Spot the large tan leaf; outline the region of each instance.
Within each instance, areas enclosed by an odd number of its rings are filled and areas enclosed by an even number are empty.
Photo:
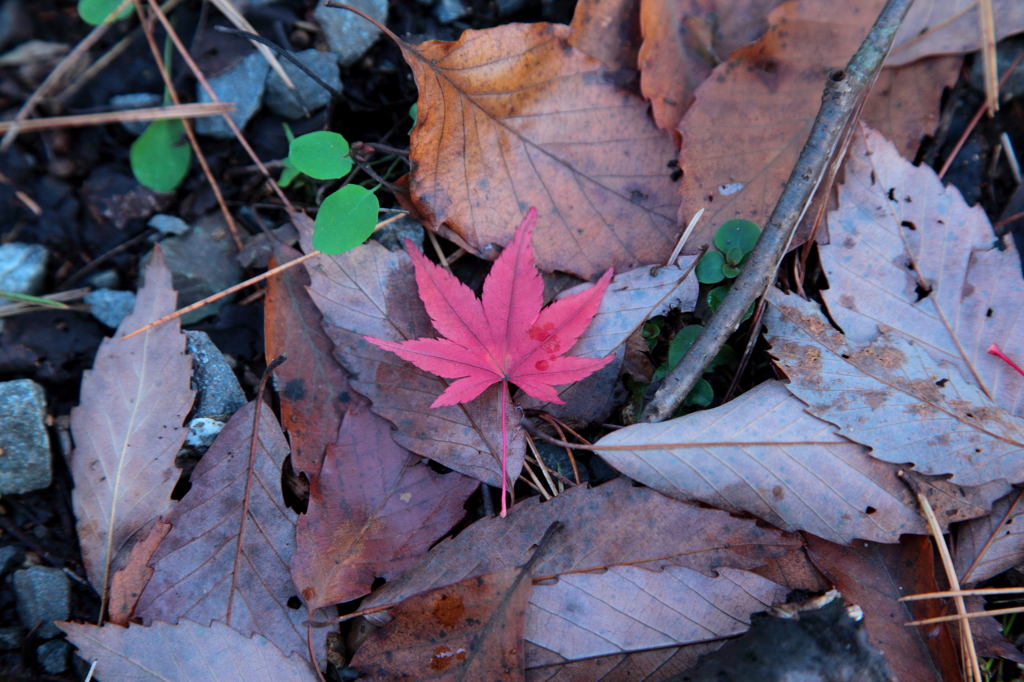
[[[668,163],[676,157],[671,137],[657,129],[648,116],[646,101],[606,80],[604,65],[567,44],[572,29],[566,26],[539,23],[506,25],[481,31],[466,31],[457,42],[428,41],[416,46],[400,45],[419,87],[418,120],[411,137],[411,196],[431,225],[475,253],[493,254],[492,245],[505,245],[529,206],[540,211],[533,245],[541,270],[560,270],[591,280],[611,266],[622,271],[666,259],[679,233],[675,220],[679,200]]]
[[[261,409],[258,440],[247,504],[246,495],[255,402],[251,402],[235,413],[192,473],[192,487],[166,520],[173,526],[149,561],[155,571],[139,600],[136,611],[146,625],[156,621],[176,622],[183,618],[207,625],[212,621],[224,622],[247,637],[255,633],[267,638],[283,651],[309,657],[304,621],[308,619],[305,608],[291,609],[286,602],[297,594],[289,573],[289,561],[294,550],[296,514],[285,506],[281,490],[281,469],[289,447],[270,409]],[[239,539],[245,513],[244,539]],[[320,654],[323,650],[322,636],[318,638]]]
[[[390,580],[425,553],[433,543],[449,531],[465,514],[463,504],[478,486],[477,480],[455,473],[442,476],[433,472],[421,459],[393,442],[390,423],[364,408],[347,412],[335,443],[328,447],[322,470],[312,479],[308,511],[300,517],[296,531],[297,547],[291,562],[291,576],[309,610],[356,599],[369,593],[376,577]]]
[[[907,64],[924,57],[943,54],[964,54],[982,49],[977,0],[915,0],[897,34],[886,64],[893,66]],[[996,40],[1024,31],[1024,4],[1017,0],[991,0]]]
[[[840,427],[842,435],[872,448],[873,457],[896,464],[912,463],[916,472],[933,475],[953,474],[952,480],[962,485],[977,486],[1004,479],[1012,483],[1024,480],[1024,421],[991,402],[979,389],[962,379],[954,367],[939,365],[917,344],[896,335],[882,334],[864,348],[852,348],[824,317],[817,304],[773,289],[769,295],[770,307],[765,319],[773,354],[792,382],[786,388],[809,405],[809,412]]]
[[[683,197],[680,216],[687,219],[702,208],[707,209],[699,230],[689,239],[686,252],[693,253],[702,243],[708,243],[721,222],[734,218],[750,219],[761,226],[766,222],[790,174],[820,106],[821,95],[827,73],[831,68],[843,68],[861,43],[884,4],[884,0],[839,3],[828,0],[790,0],[769,13],[770,28],[758,42],[735,51],[696,91],[696,100],[681,120],[682,145],[679,161],[684,174],[679,187]],[[899,70],[884,70],[866,102],[861,118],[886,134],[904,155],[913,159],[923,137],[935,131],[943,88],[956,82],[960,59],[942,58]]]
[[[828,216],[832,243],[819,250],[830,288],[821,291],[831,314],[851,344],[861,348],[877,336],[880,325],[899,334],[926,350],[936,360],[954,363],[963,378],[981,388],[988,397],[1014,414],[1024,415],[1024,378],[1002,361],[986,352],[994,342],[1012,357],[1024,358],[1024,286],[1019,257],[1011,238],[1000,246],[981,207],[968,208],[956,188],[944,186],[930,167],[916,167],[901,158],[891,143],[876,131],[860,131],[853,141],[844,184],[839,187],[839,209]]]
[[[421,370],[392,353],[365,341],[364,335],[395,342],[437,336],[417,292],[412,262],[404,251],[391,252],[377,242],[372,240],[338,257],[323,255],[306,264],[311,278],[310,294],[323,315],[324,330],[333,342],[336,359],[353,374],[351,387],[372,401],[372,410],[396,426],[393,439],[407,449],[495,487],[501,487],[501,386],[492,387],[470,403],[438,408],[429,407],[451,382]],[[512,482],[521,472],[525,445],[516,410],[509,403],[507,428],[509,435],[507,469]],[[311,251],[310,230],[301,230],[304,251]]]
[[[789,590],[750,572],[722,567],[715,578],[680,566],[667,566],[659,572],[633,566],[617,566],[600,573],[562,575],[554,583],[536,585],[530,599],[525,632],[526,640],[568,659],[577,659],[714,639],[739,634],[747,630],[751,613],[763,611],[774,603],[784,601]]]
[[[700,501],[722,509],[749,512],[786,531],[802,530],[842,543],[858,539],[897,543],[901,534],[928,532],[911,494],[895,475],[897,467],[872,458],[863,447],[844,438],[830,424],[807,413],[805,404],[792,396],[780,382],[768,381],[722,406],[658,424],[637,424],[610,433],[593,446],[609,464],[632,478],[675,498]],[[983,497],[960,501],[977,516],[987,512]],[[934,481],[932,494],[950,496],[947,485]]]
[[[114,338],[102,341],[92,368],[84,373],[79,405],[71,411],[71,430],[76,445],[68,464],[75,484],[72,496],[81,548],[88,578],[98,592],[105,596],[116,561],[127,555],[127,545],[136,533],[172,509],[170,494],[179,477],[173,461],[188,432],[182,424],[191,407],[195,392],[190,389],[191,359],[185,352],[185,338],[176,319],[125,341],[121,337],[175,310],[176,297],[160,246],[156,246],[146,272],[146,284],[138,293],[133,311],[121,324]]]
[[[957,529],[955,550],[953,558],[961,584],[980,583],[1024,562],[1024,504],[1020,503],[1018,490],[994,503],[991,514],[962,523]]]
[[[73,623],[59,624],[86,661],[97,660],[95,679],[122,682],[315,682],[317,678],[307,662],[297,656],[286,656],[269,641],[258,635],[248,638],[217,621],[207,628],[184,618],[176,626],[158,621],[150,627],[134,625],[127,628],[109,625],[101,626]]]
[[[568,571],[600,568],[620,564],[669,563],[704,572],[723,566],[747,569],[756,567],[772,556],[784,554],[799,546],[799,541],[724,512],[670,499],[651,490],[633,486],[632,482],[621,478],[592,489],[578,485],[542,505],[537,496],[513,507],[506,519],[488,518],[478,521],[453,538],[445,539],[396,579],[370,595],[361,607],[393,603],[432,588],[525,562],[551,522],[558,520],[565,526],[535,568],[535,576],[551,575]]]

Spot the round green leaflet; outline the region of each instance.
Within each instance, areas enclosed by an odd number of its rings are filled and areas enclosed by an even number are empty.
[[[77,9],[80,16],[87,24],[94,25],[98,25],[104,22],[111,13],[118,8],[123,0],[79,0]],[[111,17],[111,21],[121,20],[130,14],[132,10],[132,4],[130,2],[117,16]]]
[[[187,175],[190,167],[192,152],[181,120],[174,119],[152,121],[143,133],[130,146],[130,164],[135,178],[144,186],[154,191],[164,193],[174,191]]]
[[[352,249],[361,244],[368,238],[375,228],[379,211],[379,201],[374,193],[360,186],[349,184],[327,197],[321,205],[316,218],[313,239],[313,247],[326,254],[337,255]]]
[[[752,251],[760,235],[761,231],[758,225],[749,220],[734,219],[724,222],[716,233],[714,240],[715,246],[725,254],[733,248],[739,248],[744,255]]]
[[[319,131],[300,136],[290,142],[288,159],[299,171],[317,180],[325,180],[341,178],[352,169],[352,160],[349,156],[349,146],[347,140],[340,134],[328,131]]]
[[[704,284],[714,284],[722,281],[726,277],[723,273],[723,268],[725,261],[723,254],[718,251],[707,251],[701,258],[696,267],[696,273],[698,281]]]

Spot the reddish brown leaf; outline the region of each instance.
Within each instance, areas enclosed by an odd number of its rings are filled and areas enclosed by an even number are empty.
[[[539,217],[534,246],[541,270],[559,270],[592,280],[611,266],[621,271],[661,261],[671,252],[679,232],[675,219],[679,200],[668,164],[676,155],[670,137],[658,130],[648,116],[646,101],[606,80],[606,66],[568,45],[571,28],[553,24],[511,24],[481,31],[467,31],[455,42],[428,41],[416,46],[400,45],[419,87],[418,120],[411,137],[412,197],[433,227],[474,253],[494,253],[492,245],[507,245],[526,207],[537,206]]]
[[[369,593],[375,577],[390,580],[425,553],[432,544],[451,529],[466,514],[462,506],[479,484],[473,479],[457,473],[438,475],[411,453],[397,445],[391,437],[391,424],[364,408],[348,411],[335,444],[330,445],[320,474],[312,479],[308,512],[300,517],[296,531],[297,547],[291,561],[291,576],[310,612],[327,605],[349,601]]]
[[[265,346],[267,362],[285,353],[289,360],[277,369],[275,375],[281,402],[281,419],[290,441],[293,470],[312,476],[319,472],[325,449],[336,438],[346,406],[352,400],[346,375],[333,356],[333,344],[321,328],[322,317],[306,290],[310,280],[303,268],[292,268],[268,279],[264,313]],[[286,261],[299,257],[299,252],[283,244],[277,244],[277,257]],[[269,267],[277,265],[275,257]]]
[[[809,593],[819,592],[823,593],[832,588],[832,584],[811,562],[807,556],[806,549],[802,547],[785,555],[767,560],[764,565],[753,569],[755,573],[778,584],[783,585],[792,590],[803,590]]]
[[[599,60],[612,70],[635,71],[638,67],[638,51],[641,41],[639,0],[579,0],[576,5],[571,23],[572,33],[567,40],[569,44],[586,54]]]
[[[539,560],[534,575],[543,576],[569,571],[657,561],[709,572],[721,566],[749,569],[799,546],[796,540],[727,513],[669,499],[649,489],[636,487],[627,479],[617,479],[593,489],[579,485],[543,504],[535,497],[513,507],[506,519],[486,518],[475,523],[455,537],[444,540],[392,582],[372,594],[362,603],[363,607],[392,603],[441,585],[524,563],[552,520],[564,523],[551,549]],[[369,616],[378,624],[385,619]]]
[[[126,628],[108,625],[101,627],[86,624],[66,623],[59,624],[86,661],[98,661],[94,679],[115,680],[126,682],[315,682],[317,677],[306,661],[297,656],[286,656],[268,640],[258,635],[248,638],[219,622],[213,622],[209,628],[183,618],[176,626],[158,621],[148,628],[135,625]]]
[[[721,642],[696,644],[675,648],[660,648],[643,652],[605,656],[573,661],[526,642],[527,677],[527,682],[660,682],[672,679],[696,663],[700,656],[720,648]]]
[[[86,371],[82,382],[80,404],[71,411],[71,430],[76,446],[68,463],[75,485],[72,495],[78,534],[88,578],[102,597],[106,596],[110,575],[124,557],[122,552],[133,535],[172,509],[170,494],[179,477],[173,461],[189,430],[182,425],[195,397],[190,387],[191,359],[185,352],[185,338],[176,319],[125,341],[122,337],[175,310],[176,295],[160,247],[156,246],[146,272],[146,285],[139,290],[132,314],[123,321],[113,339],[103,340],[91,370]]]
[[[954,563],[962,584],[971,584],[984,581],[1024,562],[1024,500],[1020,500],[1020,491],[1015,491],[994,504],[991,514],[966,522],[958,527],[954,556]]]
[[[936,591],[931,538],[919,536],[905,536],[901,544],[888,546],[871,543],[856,543],[850,547],[839,546],[812,536],[808,538],[808,553],[816,566],[832,579],[847,603],[860,606],[864,615],[864,622],[872,644],[883,652],[897,679],[919,682],[952,682],[960,679],[955,649],[947,630],[940,626],[928,631],[904,626],[908,621],[938,615],[943,606],[936,600],[901,603],[897,600],[905,595]]]
[[[127,626],[133,615],[135,607],[143,590],[148,583],[154,571],[148,564],[159,544],[171,529],[171,524],[159,520],[144,540],[136,544],[129,554],[126,564],[112,575],[108,611],[109,621],[117,625]]]
[[[155,572],[139,601],[137,613],[147,625],[156,620],[176,622],[183,617],[205,625],[213,621],[225,622],[246,637],[256,633],[264,636],[283,651],[309,657],[306,635],[306,609],[291,609],[286,602],[297,593],[291,581],[288,565],[294,550],[296,513],[286,507],[281,494],[281,468],[289,448],[270,409],[261,410],[258,439],[247,508],[244,540],[239,542],[246,492],[255,403],[251,402],[233,415],[191,475],[192,487],[166,520],[174,526],[155,553],[151,562]],[[323,651],[323,637],[316,638],[318,659]]]
[[[984,658],[1000,658],[1024,665],[1024,655],[1003,633],[1003,627],[999,620],[992,618],[977,618],[971,619],[971,630],[978,656]],[[964,598],[967,613],[984,611],[986,607],[986,599],[978,595]],[[950,623],[953,638],[958,641],[959,633],[958,623]]]
[[[693,253],[701,244],[710,242],[716,229],[727,219],[744,218],[763,225],[770,215],[797,158],[819,108],[825,77],[830,68],[843,68],[862,41],[885,2],[834,3],[829,0],[799,0],[778,6],[769,16],[770,30],[756,43],[733,52],[695,92],[696,101],[685,114],[679,126],[683,141],[680,154],[682,206],[680,216],[687,219],[702,208],[707,209],[700,226],[688,242],[687,251]],[[901,152],[913,158],[923,136],[932,132],[937,124],[942,88],[955,82],[960,62],[946,58],[942,64],[914,65],[907,74],[882,75],[865,104],[861,118],[895,141]]]
[[[524,679],[523,631],[528,602],[532,585],[529,569],[506,568],[411,597],[396,605],[389,613],[393,621],[373,634],[356,653],[350,665],[361,671],[369,682],[385,681],[408,682],[419,680],[461,680],[514,681]]]
[[[978,50],[982,47],[978,13],[978,3],[973,0],[918,0],[913,3],[897,35],[891,52],[886,63],[894,66],[908,64],[924,57],[943,54],[964,54]],[[996,40],[1024,31],[1024,5],[1017,0],[991,0]]]

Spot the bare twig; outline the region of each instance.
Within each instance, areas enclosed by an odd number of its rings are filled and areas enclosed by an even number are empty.
[[[899,599],[900,602],[954,597],[958,595],[963,596],[990,596],[1016,594],[1020,594],[1024,593],[1024,588],[1014,587],[1007,587],[1003,588],[980,588],[955,591],[940,591],[906,596]]]
[[[904,625],[909,626],[920,626],[955,621],[961,621],[966,625],[969,619],[984,617],[992,617],[1020,613],[1024,613],[1024,606],[1019,607],[1014,607],[975,612],[967,612],[963,614],[957,614],[930,618],[909,622]]]
[[[981,35],[981,51],[983,60],[984,80],[986,99],[986,106],[989,117],[993,117],[998,109],[998,94],[999,88],[998,84],[995,33],[992,0],[978,0],[979,12],[979,27]]]
[[[912,0],[888,0],[870,32],[844,70],[835,70],[828,75],[821,106],[806,143],[781,195],[748,261],[716,313],[677,366],[666,377],[652,400],[642,412],[641,421],[658,422],[670,417],[692,388],[729,337],[736,329],[750,305],[760,296],[775,278],[778,265],[789,247],[796,227],[805,213],[829,168],[830,162],[849,139],[843,132],[851,129],[850,123],[860,101],[876,78]]]
[[[224,114],[234,110],[234,103],[198,103],[170,106],[87,114],[31,119],[17,124],[10,122],[0,122],[0,132],[6,131],[16,124],[22,132],[62,128],[94,126],[134,121],[147,121],[173,119],[190,119]]]

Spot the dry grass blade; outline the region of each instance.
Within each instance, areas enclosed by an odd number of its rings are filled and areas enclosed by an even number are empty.
[[[961,621],[966,625],[970,619],[985,617],[994,617],[1013,614],[1024,613],[1024,606],[973,612],[923,619],[906,623],[907,626],[921,626],[954,621]],[[964,592],[959,592],[955,594],[967,594]]]
[[[23,313],[37,310],[44,306],[43,301],[54,301],[56,307],[66,308],[65,303],[79,300],[89,293],[90,287],[54,293],[39,297],[40,302],[38,303],[18,298],[18,302],[0,306],[0,319]],[[6,298],[2,292],[0,292],[0,298]]]
[[[190,104],[88,114],[32,119],[19,123],[9,122],[0,122],[0,131],[6,131],[15,125],[23,132],[73,127],[83,127],[135,121],[147,121],[171,119],[190,119],[224,114],[234,110],[234,103],[196,103]]]
[[[995,31],[992,0],[978,0],[979,16],[979,27],[981,35],[981,50],[983,61],[986,104],[989,117],[993,117],[999,108],[998,97],[998,82]]]
[[[1009,587],[1007,588],[980,588],[961,590],[953,590],[911,595],[901,598],[900,601],[914,601],[928,599],[933,599],[946,598],[958,596],[983,596],[1000,595],[1019,594],[1024,593],[1024,588]]]

